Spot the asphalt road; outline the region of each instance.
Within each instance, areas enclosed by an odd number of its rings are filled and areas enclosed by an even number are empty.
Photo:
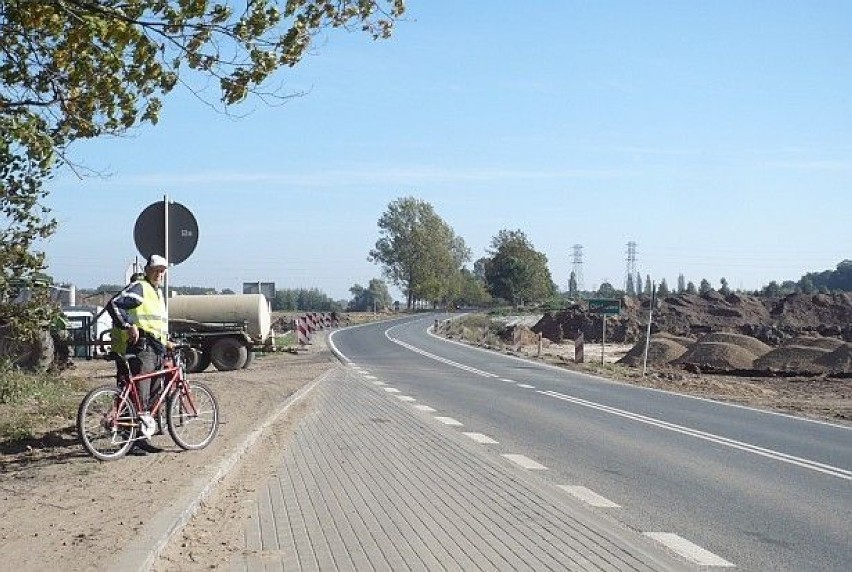
[[[617,506],[597,509],[656,540],[685,541],[693,556],[719,566],[732,565],[744,570],[852,570],[852,429],[844,427],[612,382],[449,342],[426,333],[436,315],[368,325],[336,332],[332,342],[347,359],[394,383],[396,387],[462,424],[458,430],[483,434],[498,442],[497,452],[519,454],[547,468],[541,474],[556,484],[586,489]]]

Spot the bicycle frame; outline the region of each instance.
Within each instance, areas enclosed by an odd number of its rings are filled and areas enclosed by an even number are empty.
[[[149,373],[136,375],[119,373],[118,379],[119,385],[123,387],[119,399],[116,404],[116,410],[120,411],[125,403],[129,400],[135,408],[138,414],[147,411],[152,415],[156,416],[170,395],[177,391],[180,391],[181,404],[189,415],[197,415],[198,411],[188,390],[185,373],[182,364],[171,355],[167,355],[164,367]],[[166,379],[155,402],[149,411],[142,403],[141,393],[139,389],[139,382],[156,378],[162,376]],[[136,424],[136,419],[131,422]],[[124,359],[126,364],[126,358],[118,358]]]

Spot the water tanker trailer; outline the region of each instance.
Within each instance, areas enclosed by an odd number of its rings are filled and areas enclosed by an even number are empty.
[[[170,298],[168,306],[170,336],[192,347],[186,353],[186,361],[191,372],[202,372],[212,363],[219,371],[226,371],[240,369],[248,366],[255,352],[271,348],[272,334],[271,326],[272,320],[270,306],[264,295],[260,294],[224,295],[181,295]]]

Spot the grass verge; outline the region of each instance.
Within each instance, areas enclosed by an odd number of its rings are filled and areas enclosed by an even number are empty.
[[[81,396],[81,392],[85,390],[84,380],[76,377],[61,377],[53,372],[37,373],[27,373],[4,363],[0,365],[0,448],[5,450],[18,442],[38,439],[45,429],[56,425],[57,418],[73,422]]]

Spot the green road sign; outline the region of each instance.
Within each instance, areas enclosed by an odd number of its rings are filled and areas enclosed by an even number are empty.
[[[588,302],[589,306],[589,310],[591,313],[606,314],[619,314],[621,305],[619,299],[590,299]]]

